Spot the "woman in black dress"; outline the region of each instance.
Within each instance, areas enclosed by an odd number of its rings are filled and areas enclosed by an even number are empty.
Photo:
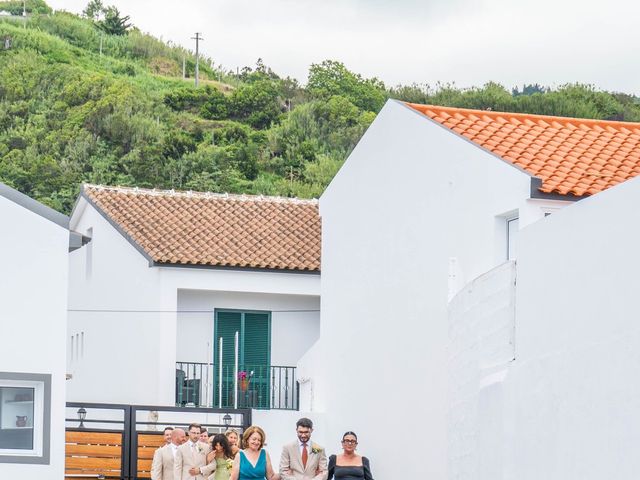
[[[328,466],[328,480],[336,479],[337,480],[373,480],[371,472],[369,460],[365,457],[355,453],[357,445],[357,436],[353,431],[348,431],[343,435],[342,442],[343,454],[330,456]]]

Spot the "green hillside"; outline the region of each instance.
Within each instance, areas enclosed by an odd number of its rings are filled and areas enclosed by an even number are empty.
[[[377,79],[365,79],[338,62],[326,61],[311,67],[307,86],[278,75],[260,62],[237,73],[222,70],[209,58],[200,58],[200,88],[193,87],[195,63],[193,53],[127,27],[126,12],[107,11],[99,21],[49,9],[41,0],[28,0],[26,18],[0,15],[0,180],[61,211],[69,212],[82,182],[174,189],[311,197],[319,196],[387,99],[391,97],[415,102],[497,110],[640,121],[640,108],[635,97],[599,91],[584,85],[567,85],[553,91],[533,84],[510,92],[498,84],[463,90],[443,84],[431,89],[424,84],[389,88]],[[0,2],[0,9],[21,16],[23,1]],[[183,58],[188,78],[182,80]]]

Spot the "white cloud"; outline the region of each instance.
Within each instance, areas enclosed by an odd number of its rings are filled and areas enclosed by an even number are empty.
[[[535,82],[552,85],[578,81],[613,90],[640,93],[639,81],[640,68],[634,60],[639,46],[636,23],[640,9],[640,4],[629,0],[611,0],[605,3],[588,0],[394,0],[189,0],[179,3],[162,0],[105,0],[109,4],[114,4],[143,30],[192,48],[191,38],[197,30],[204,35],[202,50],[217,62],[231,68],[252,64],[260,57],[277,72],[304,80],[310,64],[329,58],[345,62],[349,68],[366,76],[377,76],[389,84],[453,82],[460,86],[480,85],[492,79],[508,87]],[[53,7],[79,12],[87,2],[79,0],[50,0]]]

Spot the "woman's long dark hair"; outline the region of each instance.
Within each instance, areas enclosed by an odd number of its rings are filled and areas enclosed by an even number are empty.
[[[211,441],[211,446],[214,451],[216,444],[220,444],[223,449],[224,456],[228,458],[233,458],[233,454],[231,450],[231,447],[225,435],[221,434],[216,434]]]

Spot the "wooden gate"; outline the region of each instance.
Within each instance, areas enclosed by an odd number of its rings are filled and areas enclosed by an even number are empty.
[[[239,410],[227,409],[191,408],[82,403],[67,403],[65,450],[65,478],[69,480],[76,479],[87,480],[96,478],[130,480],[150,478],[151,465],[155,450],[164,444],[163,431],[165,426],[180,427],[186,429],[186,425],[193,422],[199,423],[213,432],[221,432],[230,427],[241,431],[251,424],[251,411],[246,409]],[[152,412],[155,418],[162,417],[162,422],[148,420]],[[220,422],[210,422],[211,417],[220,419]],[[224,417],[232,418],[231,422],[224,423]],[[79,418],[70,418],[75,412]]]

